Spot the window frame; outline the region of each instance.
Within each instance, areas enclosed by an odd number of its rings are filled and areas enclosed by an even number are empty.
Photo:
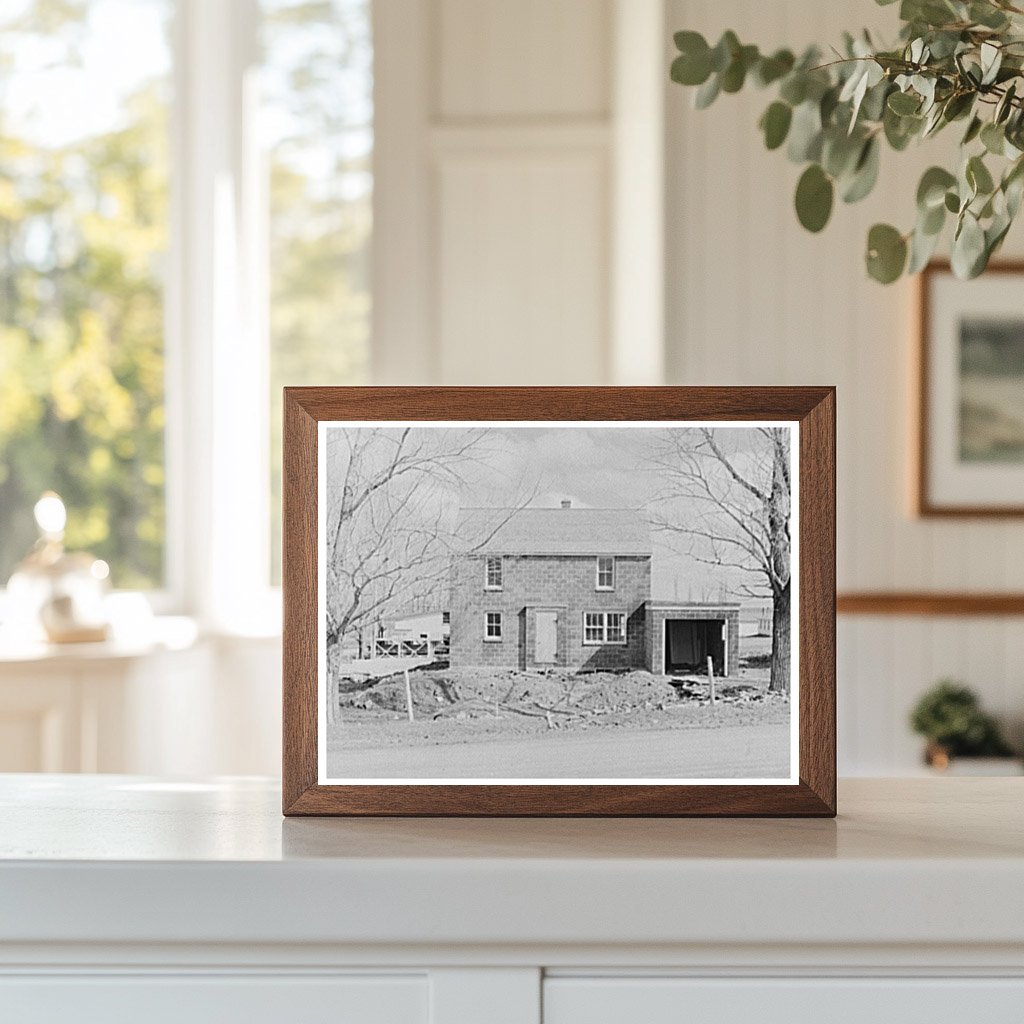
[[[488,591],[499,591],[503,590],[503,577],[504,575],[503,556],[497,555],[487,555],[484,559],[485,576],[484,583],[484,589]],[[497,563],[497,583],[491,583],[491,574],[492,563]]]
[[[628,644],[628,617],[623,610],[613,609],[611,610],[585,610],[582,614],[582,646],[624,646]],[[618,639],[609,639],[609,620],[611,616],[618,616],[620,623],[620,628],[618,632]],[[600,631],[600,639],[587,639],[587,633],[596,629]],[[588,625],[588,617],[600,619],[600,626]]]
[[[499,643],[503,642],[503,613],[499,611],[484,611],[484,642],[489,643]],[[491,634],[492,623],[491,621],[492,617],[497,620],[494,624],[498,630],[496,634]]]
[[[615,556],[597,556],[595,564],[595,590],[603,592],[611,592],[615,590],[616,578],[616,561]],[[610,562],[610,568],[609,572],[611,579],[610,584],[602,584],[601,579],[603,574],[602,569],[602,562]]]

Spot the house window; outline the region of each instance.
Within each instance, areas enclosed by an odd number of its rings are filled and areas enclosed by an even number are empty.
[[[501,613],[495,612],[487,612],[485,615],[486,622],[485,629],[485,640],[493,642],[502,640],[502,617]]]
[[[615,565],[613,557],[598,557],[597,561],[596,582],[596,590],[613,590],[615,583]]]
[[[501,556],[488,556],[486,559],[486,577],[485,588],[491,590],[498,590],[502,589],[503,583],[503,578],[502,574],[503,566]]]
[[[626,620],[624,613],[618,612],[585,612],[584,617],[584,645],[611,644],[626,644],[625,624]]]

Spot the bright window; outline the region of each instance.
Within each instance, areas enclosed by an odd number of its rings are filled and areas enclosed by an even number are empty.
[[[596,589],[601,590],[613,590],[615,585],[614,570],[614,557],[598,557],[597,561],[596,576]]]
[[[501,613],[495,612],[487,612],[485,615],[485,639],[489,641],[500,641],[502,638],[502,617]]]
[[[271,568],[276,583],[280,564],[281,452],[281,388],[287,385],[365,383],[368,377],[371,300],[370,261],[373,125],[373,60],[370,0],[262,0],[261,128],[269,165],[269,348]]]
[[[0,571],[0,587],[36,538],[31,509],[43,490],[56,489],[68,505],[67,544],[106,559],[115,587],[173,591],[161,603],[245,629],[260,605],[273,611],[280,553],[280,395],[283,384],[362,384],[368,373],[373,130],[371,0],[74,0],[10,0],[0,5]]]
[[[499,556],[488,556],[486,559],[486,588],[497,590],[502,588],[503,584],[503,569],[502,558]]]
[[[588,645],[605,644],[622,644],[626,643],[625,616],[622,612],[585,612],[584,617],[584,644]]]
[[[81,0],[75,3],[7,0],[0,15],[0,517],[0,587],[36,538],[31,509],[43,490],[57,490],[68,506],[67,546],[89,550],[109,563],[114,586],[155,589],[165,581],[164,282],[168,240],[169,122],[172,77],[171,0]]]

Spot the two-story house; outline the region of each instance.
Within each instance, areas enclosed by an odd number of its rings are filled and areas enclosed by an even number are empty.
[[[453,560],[451,575],[451,664],[523,667],[563,666],[616,667],[644,665],[643,603],[650,598],[652,550],[648,528],[634,510],[577,508],[564,501],[562,507],[514,510],[470,508],[462,511],[457,530],[471,550]]]
[[[566,500],[560,508],[464,508],[456,526],[466,550],[452,559],[450,581],[451,664],[456,667],[475,666],[526,668],[562,667],[592,669],[646,667],[657,673],[703,667],[710,655],[717,673],[725,675],[738,659],[738,605],[696,605],[651,601],[652,544],[648,525],[634,509],[575,508]]]

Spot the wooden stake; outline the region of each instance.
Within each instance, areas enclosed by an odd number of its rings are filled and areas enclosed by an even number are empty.
[[[406,667],[404,671],[408,719],[411,723],[415,720],[409,671]]]
[[[713,668],[713,660],[711,656],[707,656],[707,672],[710,696],[710,700],[713,705],[716,701],[716,692]]]

